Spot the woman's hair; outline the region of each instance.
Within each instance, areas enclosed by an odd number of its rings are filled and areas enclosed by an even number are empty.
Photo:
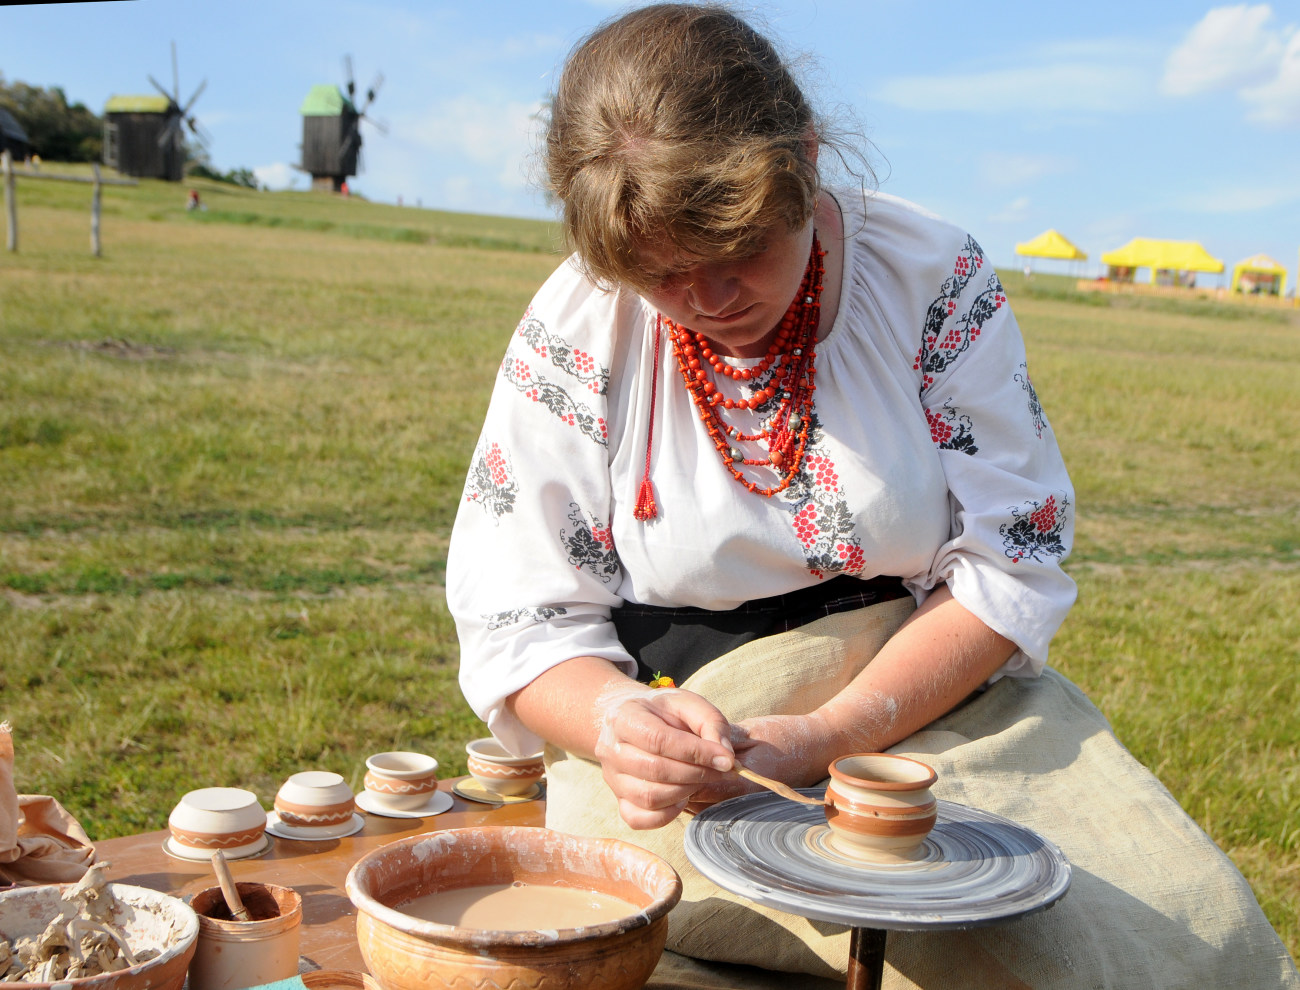
[[[816,163],[817,121],[802,92],[771,43],[724,6],[666,2],[642,8],[603,24],[571,52],[550,105],[545,137],[544,164],[548,191],[562,204],[565,235],[593,280],[649,288],[657,274],[647,271],[639,250],[654,241],[687,260],[720,261],[753,253],[767,230],[779,223],[795,230],[812,216],[819,185]]]

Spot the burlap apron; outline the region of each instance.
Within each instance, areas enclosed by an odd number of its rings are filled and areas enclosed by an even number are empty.
[[[1004,924],[962,931],[892,932],[888,939],[884,988],[1060,988],[1300,988],[1300,975],[1240,873],[1159,782],[1124,749],[1097,708],[1069,681],[1050,669],[1037,679],[1005,679],[890,750],[922,759],[938,771],[937,797],[996,812],[1034,829],[1061,847],[1073,866],[1073,885],[1063,900],[1044,912]],[[692,867],[681,848],[685,818],[652,832],[627,829],[595,763],[547,748],[547,826],[571,833],[620,837],[652,850],[672,863],[683,877],[684,898],[671,915],[667,952],[649,988],[787,988],[791,978],[750,968],[805,974],[798,987],[842,987],[848,959],[848,931],[753,904],[713,885]],[[760,715],[807,713],[835,694],[863,668],[913,609],[904,599],[830,616],[806,626],[747,644],[705,666],[681,686],[704,695],[733,721]]]

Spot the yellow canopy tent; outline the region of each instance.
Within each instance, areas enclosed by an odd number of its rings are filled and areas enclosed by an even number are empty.
[[[1066,238],[1054,229],[1049,229],[1029,241],[1017,243],[1015,247],[1015,253],[1023,256],[1071,260],[1087,260],[1087,254],[1079,249]]]
[[[1282,297],[1285,293],[1287,271],[1284,267],[1267,255],[1257,254],[1239,262],[1234,266],[1231,287],[1231,292],[1271,294]]]
[[[1135,270],[1140,267],[1151,268],[1151,281],[1154,285],[1159,271],[1184,272],[1204,272],[1221,273],[1224,269],[1224,263],[1210,255],[1199,242],[1163,240],[1146,238],[1135,238],[1125,245],[1102,256],[1102,262],[1112,268]]]

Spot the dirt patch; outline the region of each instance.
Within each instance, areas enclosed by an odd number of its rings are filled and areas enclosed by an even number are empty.
[[[68,346],[73,349],[90,352],[116,358],[130,360],[145,360],[172,357],[177,353],[174,348],[157,347],[135,343],[125,338],[106,338],[96,341],[73,341]]]

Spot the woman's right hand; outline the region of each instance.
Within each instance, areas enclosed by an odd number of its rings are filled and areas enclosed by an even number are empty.
[[[616,796],[621,817],[633,829],[654,829],[678,817],[700,788],[719,782],[734,763],[730,724],[718,709],[698,694],[675,688],[649,690],[643,685],[625,684],[612,691],[597,704],[599,730],[594,755],[601,764],[605,781]]]

